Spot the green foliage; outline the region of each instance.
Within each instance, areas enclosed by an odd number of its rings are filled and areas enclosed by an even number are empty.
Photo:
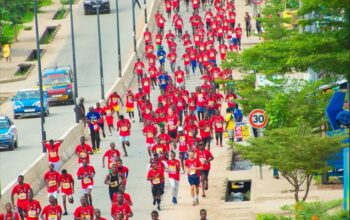
[[[341,142],[344,138],[343,136],[331,137],[321,137],[311,129],[302,125],[298,127],[282,128],[267,130],[262,137],[249,139],[248,141],[248,145],[234,144],[240,154],[246,159],[255,164],[267,165],[269,166],[278,168],[282,175],[294,188],[295,192],[294,197],[297,202],[300,202],[299,194],[300,188],[304,183],[306,186],[305,193],[301,201],[305,201],[307,197],[310,185],[314,174],[318,174],[328,170],[328,166],[326,162],[329,156],[337,152],[344,146]]]
[[[258,214],[256,218],[256,220],[292,220],[292,218],[288,217],[280,216],[272,214]]]

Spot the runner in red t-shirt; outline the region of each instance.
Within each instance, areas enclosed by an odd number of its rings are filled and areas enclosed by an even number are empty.
[[[148,172],[147,176],[147,180],[151,182],[152,188],[153,201],[153,205],[156,205],[157,203],[157,209],[160,210],[161,197],[164,193],[164,170],[163,170],[158,167],[158,165],[154,159],[151,159],[151,168]]]
[[[126,94],[126,112],[128,113],[130,120],[133,120],[131,121],[135,122],[134,117],[134,107],[135,97],[131,90],[128,90]]]
[[[62,198],[64,211],[63,215],[68,215],[66,201],[68,196],[68,202],[72,204],[73,204],[74,200],[73,196],[74,192],[74,180],[71,174],[68,173],[66,169],[61,170],[61,174],[59,180],[61,188]]]
[[[151,85],[151,81],[150,77],[148,77],[147,73],[145,73],[141,81],[142,89],[143,89],[143,93],[147,95],[148,99],[150,99]]]
[[[26,204],[25,203],[24,213],[25,211],[26,220],[39,220],[39,216],[41,212],[41,208],[42,209],[39,201],[33,199],[33,193],[31,190],[28,194],[28,200]],[[12,217],[11,220],[13,220]],[[2,220],[1,217],[0,219]]]
[[[209,151],[210,149],[210,144],[212,136],[212,128],[211,123],[209,119],[209,117],[207,113],[205,113],[203,119],[199,121],[198,125],[200,133],[201,138],[205,145],[207,145],[208,149]]]
[[[148,26],[145,30],[144,34],[143,35],[144,41],[146,46],[147,45],[148,45],[152,43],[152,35],[148,28]]]
[[[155,142],[155,138],[157,134],[157,129],[155,125],[150,122],[152,121],[147,120],[146,122],[145,120],[145,125],[142,131],[143,131],[143,133],[146,138],[146,145],[148,152],[148,153],[151,158],[151,150],[156,141]]]
[[[124,202],[124,198],[123,194],[119,194],[118,192],[117,202],[112,205],[111,210],[111,216],[112,216],[114,220],[124,219],[127,220],[134,215],[130,207],[130,205]],[[122,218],[119,217],[124,217]]]
[[[198,159],[201,163],[202,168],[200,171],[201,177],[202,193],[202,197],[206,197],[205,191],[208,190],[208,177],[211,166],[210,162],[214,159],[214,158],[210,151],[205,149],[205,144],[201,142],[199,145],[199,149],[196,153],[197,160]]]
[[[234,31],[236,35],[236,37],[238,41],[239,50],[241,50],[241,40],[243,31],[239,22],[237,26],[234,30]]]
[[[18,212],[15,212],[11,203],[9,202],[5,204],[5,211],[4,213],[0,213],[0,219],[3,220],[20,220],[21,218]]]
[[[129,136],[130,136],[131,124],[129,120],[124,118],[123,114],[122,116],[121,114],[117,123],[117,130],[119,133],[119,139],[122,144],[123,149],[125,158],[127,156],[128,156],[126,149],[126,146],[130,147]]]
[[[133,71],[136,75],[137,74],[138,83],[140,86],[141,80],[143,77],[143,70],[145,66],[143,62],[142,62],[140,58],[137,58],[137,62],[135,62]]]
[[[117,171],[119,176],[121,185],[127,186],[126,185],[128,176],[129,172],[129,171],[128,167],[124,166],[123,167],[123,163],[122,159],[119,158],[117,161],[116,166]]]
[[[175,140],[177,135],[177,127],[179,126],[180,122],[177,116],[176,114],[175,116],[173,109],[168,108],[168,117],[167,115],[166,120],[167,130],[169,135],[171,139],[173,144],[174,144],[174,148],[176,149],[176,144]]]
[[[94,217],[95,215],[94,220],[107,220],[107,218],[101,217],[101,213],[100,209],[96,208],[94,210]]]
[[[121,155],[119,151],[120,150],[117,150],[114,142],[111,142],[110,145],[110,149],[105,152],[102,159],[102,167],[105,168],[105,159],[107,156],[107,165],[108,169],[111,169],[111,165],[116,164],[117,160],[119,159]]]
[[[41,219],[47,220],[58,219],[56,220],[61,220],[62,214],[62,210],[61,206],[57,204],[57,200],[52,196],[49,197],[49,202],[50,204],[45,207],[44,208],[41,213]]]
[[[54,169],[57,170],[59,169],[60,163],[60,159],[59,154],[58,152],[61,145],[63,141],[64,140],[54,140],[52,139],[48,141],[46,140],[42,141],[42,142],[47,150],[48,160],[48,162],[54,164]]]
[[[225,98],[226,102],[227,100],[228,107],[232,112],[235,109],[236,105],[235,99],[237,99],[237,95],[234,93],[233,93],[232,89],[229,89],[227,94]]]
[[[82,196],[80,200],[81,204],[81,206],[77,207],[74,212],[74,217],[75,219],[92,220],[94,219],[94,210],[92,206],[93,205],[89,205],[87,200],[85,196]]]
[[[85,160],[82,161],[83,165],[83,166],[78,169],[77,174],[78,179],[81,180],[81,185],[83,192],[84,196],[86,197],[89,204],[92,205],[92,197],[91,193],[93,188],[94,182],[95,170],[93,166],[88,165],[87,161]]]
[[[119,189],[118,193],[113,194],[112,204],[117,203],[118,195],[118,194],[122,194],[124,198],[124,203],[126,203],[131,206],[133,205],[133,204],[130,194],[126,193],[125,191],[125,187],[124,185],[120,185],[118,191]]]
[[[177,204],[178,191],[179,187],[180,175],[180,161],[176,159],[175,160],[176,154],[173,150],[170,155],[170,160],[167,161],[168,167],[167,171],[168,173],[169,180],[172,190],[172,202],[173,204]]]
[[[49,171],[48,171],[44,174],[44,178],[43,178],[46,184],[48,195],[49,196],[54,196],[57,200],[57,196],[59,189],[59,184],[60,174],[56,171],[54,170],[54,166],[53,164],[49,164]]]
[[[22,219],[24,218],[24,214],[23,211],[25,207],[25,205],[28,200],[28,193],[32,190],[30,185],[26,183],[24,183],[24,177],[21,175],[19,175],[17,180],[18,184],[15,185],[11,192],[11,199],[12,205],[16,210],[16,207]],[[17,193],[17,202],[15,205],[14,199],[14,195],[16,195]]]
[[[112,115],[116,111],[119,118],[119,114],[120,108],[119,101],[120,101],[122,106],[123,106],[123,102],[121,98],[117,92],[115,90],[108,98],[106,104],[112,107],[113,109]]]
[[[78,163],[82,166],[82,162],[85,158],[89,164],[90,160],[89,155],[94,153],[93,152],[91,146],[85,143],[86,141],[85,137],[83,136],[81,136],[80,139],[80,144],[76,146],[75,153],[77,155],[78,159]]]
[[[189,151],[189,157],[185,162],[186,172],[188,176],[188,180],[191,187],[191,194],[193,201],[193,205],[199,205],[199,200],[198,196],[199,194],[200,174],[200,170],[202,169],[200,161],[196,158],[195,157],[195,152],[191,151]]]

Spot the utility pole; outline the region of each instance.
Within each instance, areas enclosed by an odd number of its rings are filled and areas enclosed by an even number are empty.
[[[34,4],[35,24],[36,44],[37,59],[38,67],[39,88],[40,94],[40,101],[41,115],[40,113],[41,119],[41,139],[42,141],[46,140],[46,133],[44,124],[45,124],[44,100],[43,87],[42,77],[41,64],[41,55],[39,38],[38,21],[38,11],[37,0],[34,0]],[[42,152],[45,153],[47,152],[46,148],[42,142]]]
[[[117,51],[118,55],[117,53],[118,61],[118,68],[119,78],[123,77],[122,76],[122,71],[121,56],[120,39],[120,32],[119,15],[119,5],[118,1],[120,0],[116,0],[116,18],[117,34]]]
[[[146,0],[144,0],[144,12],[145,20],[145,24],[147,24],[148,23],[147,18],[147,9]]]
[[[100,15],[99,6],[100,8],[99,0],[96,1],[97,7],[96,5],[97,19],[98,33],[98,37],[99,55],[99,59],[100,75],[100,79],[101,95],[101,99],[104,99],[105,96],[104,91],[104,82],[103,65],[102,50],[101,39],[100,22]]]
[[[75,47],[75,43],[74,26],[73,14],[72,3],[73,5],[72,1],[74,0],[69,0],[70,8],[70,17],[71,33],[71,37],[72,51],[73,65],[74,83],[74,103],[76,106],[77,102],[78,95],[77,74],[76,62]],[[76,122],[78,122],[77,120]]]
[[[135,0],[131,0],[132,2],[132,11],[133,27],[133,38],[134,48],[134,52],[137,53],[136,37],[136,30],[135,15]]]

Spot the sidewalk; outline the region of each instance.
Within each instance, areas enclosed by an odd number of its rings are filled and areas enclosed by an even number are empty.
[[[15,73],[18,69],[18,64],[32,64],[36,65],[35,61],[30,62],[26,60],[32,51],[32,50],[36,49],[36,43],[34,19],[29,23],[25,23],[23,27],[31,27],[31,30],[21,30],[18,36],[18,41],[13,43],[11,46],[11,55],[12,61],[6,63],[4,59],[0,60],[0,83],[5,80],[10,81],[15,81],[21,77],[16,77]],[[56,26],[60,24],[64,20],[53,20],[55,13],[62,7],[60,1],[61,0],[53,0],[52,4],[48,6],[40,8],[40,13],[38,14],[39,26],[39,36],[40,38],[45,31],[46,27],[51,26]],[[41,49],[46,49],[48,45],[41,45]]]

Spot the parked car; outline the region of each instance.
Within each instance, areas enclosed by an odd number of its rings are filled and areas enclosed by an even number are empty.
[[[47,91],[49,103],[67,103],[74,104],[73,85],[73,73],[70,67],[68,66],[63,66],[61,67],[57,67],[44,69],[43,76],[43,88]]]
[[[8,116],[0,115],[0,149],[7,149],[11,151],[18,147],[18,134],[17,129],[13,122],[12,121]]]
[[[24,89],[17,92],[16,96],[13,97],[13,103],[14,119],[16,119],[22,116],[31,116],[40,115],[41,111],[40,92],[38,88],[34,89]],[[49,114],[49,110],[48,95],[47,91],[44,91],[44,100],[43,104],[45,115],[46,116],[50,115]]]
[[[97,13],[97,0],[85,0],[84,3],[84,15],[93,14]],[[105,13],[109,14],[110,12],[110,4],[109,0],[98,0],[99,2],[99,12],[101,13]]]

